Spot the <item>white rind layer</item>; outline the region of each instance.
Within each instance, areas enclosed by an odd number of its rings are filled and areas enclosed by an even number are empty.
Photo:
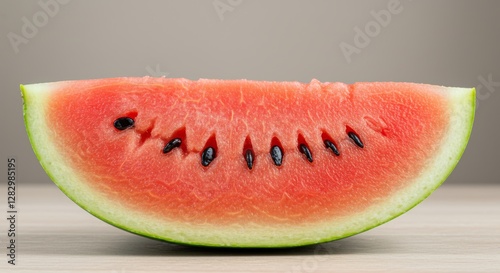
[[[60,189],[73,201],[93,215],[111,224],[128,231],[149,237],[185,244],[213,246],[252,247],[283,247],[304,245],[335,240],[356,234],[375,227],[396,217],[407,211],[427,197],[446,179],[458,162],[465,149],[472,129],[475,107],[475,90],[463,88],[446,88],[451,116],[448,132],[444,134],[439,150],[429,162],[424,171],[404,188],[387,197],[385,201],[372,206],[363,212],[340,219],[325,220],[325,222],[296,226],[265,227],[248,223],[244,226],[235,226],[225,227],[210,225],[191,225],[183,223],[167,222],[157,218],[149,217],[141,213],[123,209],[120,205],[109,201],[87,186],[86,182],[59,152],[53,140],[56,136],[43,128],[50,128],[45,119],[45,107],[52,91],[65,82],[21,86],[24,102],[24,112],[27,131],[35,153],[46,172]]]

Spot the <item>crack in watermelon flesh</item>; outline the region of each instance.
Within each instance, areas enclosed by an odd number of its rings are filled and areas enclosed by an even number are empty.
[[[315,243],[348,236],[376,226],[401,214],[422,200],[444,180],[460,158],[470,134],[474,110],[474,90],[407,83],[321,83],[315,80],[308,84],[293,82],[274,82],[170,79],[144,77],[61,82],[24,86],[25,117],[32,144],[42,164],[57,185],[78,204],[103,220],[130,231],[151,237],[182,243],[221,246],[289,246]],[[284,154],[281,166],[275,166],[269,151],[276,141]],[[134,119],[134,127],[118,131],[112,124],[121,116]],[[208,147],[214,148],[216,155],[207,167],[201,164],[202,153]],[[174,138],[180,138],[183,144],[166,154],[162,152],[166,144]],[[332,141],[341,153],[338,157],[324,145],[325,138]],[[253,152],[253,167],[249,170],[244,154],[249,146]],[[307,145],[312,157],[311,163],[300,148],[301,143]],[[357,144],[349,133],[356,133],[363,145]]]

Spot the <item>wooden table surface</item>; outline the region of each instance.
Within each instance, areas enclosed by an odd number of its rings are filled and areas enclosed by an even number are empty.
[[[0,221],[2,253],[0,272],[223,272],[429,272],[500,272],[500,186],[468,186],[444,185],[422,203],[406,214],[388,223],[364,233],[341,240],[319,245],[290,249],[266,250],[216,249],[182,246],[160,242],[131,234],[113,227],[88,214],[67,198],[54,186],[38,186],[20,185],[18,189],[17,239],[16,266],[8,265],[6,256],[7,220]]]

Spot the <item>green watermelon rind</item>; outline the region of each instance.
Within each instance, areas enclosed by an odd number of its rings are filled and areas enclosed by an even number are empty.
[[[105,215],[114,209],[105,211],[88,200],[101,201],[106,207],[114,205],[93,196],[88,196],[93,192],[82,183],[72,187],[71,182],[67,183],[56,174],[58,168],[51,159],[62,162],[60,155],[56,153],[52,157],[40,151],[45,148],[43,143],[50,147],[51,143],[44,143],[39,141],[48,136],[36,136],[44,133],[41,125],[45,125],[43,118],[43,108],[37,119],[35,111],[29,108],[35,106],[42,107],[44,95],[38,95],[35,102],[31,99],[25,86],[21,85],[20,87],[23,98],[24,121],[27,129],[27,133],[36,156],[50,178],[66,196],[85,210],[96,217],[114,226],[129,232],[150,238],[179,244],[218,247],[252,247],[265,248],[294,247],[332,241],[348,237],[369,230],[393,219],[405,213],[425,199],[444,182],[454,169],[464,152],[471,134],[474,120],[475,104],[475,89],[448,88],[451,89],[461,89],[463,94],[451,104],[453,113],[460,117],[463,129],[457,142],[461,145],[453,147],[454,153],[450,157],[445,169],[436,168],[440,175],[423,190],[418,191],[418,197],[411,198],[412,202],[405,202],[404,206],[393,212],[386,214],[378,220],[374,220],[361,228],[348,229],[333,236],[324,236],[297,241],[291,240],[271,240],[264,238],[258,242],[246,240],[240,241],[224,240],[217,236],[211,241],[209,237],[202,239],[182,239],[182,231],[178,237],[163,234],[159,235],[155,233],[142,230],[120,222],[121,218],[116,221]],[[416,190],[406,188],[401,195],[407,195]],[[45,86],[35,85],[40,89],[50,89]],[[81,179],[74,173],[74,182]],[[393,194],[389,201],[393,201],[397,194]],[[380,207],[389,206],[384,202]],[[34,88],[35,84],[29,87]]]
[[[330,238],[329,240],[325,240],[324,242],[333,241],[333,240],[346,238],[360,233],[365,232],[374,228],[390,221],[400,216],[409,211],[416,206],[426,199],[436,190],[444,183],[451,174],[457,165],[465,151],[471,135],[474,122],[476,105],[476,92],[475,88],[471,88],[471,93],[469,98],[464,101],[470,103],[472,115],[469,115],[469,120],[465,123],[468,125],[465,134],[465,138],[463,142],[461,147],[457,147],[457,155],[452,164],[450,164],[448,169],[443,172],[442,179],[427,191],[422,193],[421,198],[423,199],[417,200],[413,203],[409,203],[407,209],[402,211],[400,214],[397,214],[392,217],[380,222],[373,226],[367,228],[359,232],[349,234],[344,237],[340,238]]]

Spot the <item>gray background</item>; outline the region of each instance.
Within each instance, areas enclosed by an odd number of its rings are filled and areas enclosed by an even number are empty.
[[[499,153],[500,73],[500,1],[419,1],[401,0],[399,14],[393,14],[387,25],[374,30],[368,44],[358,48],[358,53],[352,54],[349,62],[340,49],[342,42],[355,46],[355,27],[373,26],[376,21],[370,11],[388,10],[390,0],[370,1],[225,0],[187,1],[129,1],[75,0],[53,6],[52,11],[45,11],[38,1],[16,1],[0,0],[0,46],[1,68],[0,79],[1,127],[0,156],[5,163],[8,156],[15,156],[18,162],[19,178],[24,183],[51,183],[36,160],[26,135],[22,118],[22,102],[18,86],[22,83],[29,83],[122,76],[166,75],[170,77],[270,80],[307,82],[314,78],[324,81],[406,81],[479,88],[477,113],[472,137],[463,158],[446,184],[471,183],[500,183]],[[26,36],[22,31],[26,21],[39,25]],[[9,38],[13,35],[25,38],[24,43],[14,46]],[[214,3],[230,7],[223,13],[217,12]],[[39,0],[47,4],[56,0]]]

